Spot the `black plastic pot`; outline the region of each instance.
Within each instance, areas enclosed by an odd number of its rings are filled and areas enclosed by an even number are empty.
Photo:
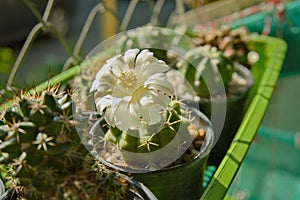
[[[155,172],[132,174],[135,179],[143,183],[156,195],[158,199],[169,199],[176,200],[174,199],[183,200],[187,198],[191,200],[200,198],[204,191],[202,184],[203,182],[203,176],[207,161],[208,156],[202,157],[197,157],[192,161],[186,164],[164,169]]]
[[[206,167],[208,156],[208,152],[213,142],[213,133],[212,129],[207,132],[207,136],[204,143],[202,152],[195,158],[191,161],[187,163],[178,165],[171,167],[166,168],[156,171],[145,173],[137,173],[131,174],[135,179],[141,182],[147,186],[159,200],[161,199],[184,200],[188,198],[190,200],[195,200],[200,198],[204,191],[203,186],[203,179],[204,171]]]
[[[157,199],[151,191],[141,183],[127,176],[122,174],[122,175],[120,174],[121,177],[127,181],[128,181],[129,185],[128,192],[128,200],[155,200]]]
[[[137,173],[128,174],[138,181],[142,183],[153,192],[153,193],[159,200],[161,199],[184,200],[188,198],[190,200],[195,200],[200,198],[204,191],[203,186],[203,179],[204,171],[206,167],[208,156],[210,150],[214,140],[214,135],[211,124],[207,117],[197,109],[192,108],[195,113],[200,117],[201,121],[204,121],[207,127],[205,140],[202,146],[199,154],[192,160],[186,163],[164,168],[156,171]],[[120,170],[117,166],[116,168]]]
[[[230,88],[228,89],[229,93],[226,98],[226,112],[224,125],[221,134],[218,139],[211,152],[208,163],[214,165],[219,165],[226,153],[236,133],[243,118],[246,109],[245,105],[248,93],[253,84],[254,80],[251,71],[242,65],[235,63],[236,73],[246,81],[246,85],[242,87],[241,91],[234,91],[230,93]],[[210,99],[201,99],[198,103],[199,109],[210,118],[211,116],[211,111],[212,103]],[[213,101],[213,106],[215,106],[215,111],[218,112],[222,112],[222,109],[218,109],[218,106],[224,106],[225,100],[223,99]],[[218,115],[218,113],[213,114]]]

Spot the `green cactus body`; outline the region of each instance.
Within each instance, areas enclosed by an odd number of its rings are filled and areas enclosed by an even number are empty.
[[[172,101],[166,111],[165,116],[166,121],[156,132],[150,131],[153,127],[148,127],[146,135],[141,133],[137,130],[133,133],[129,131],[122,131],[114,127],[109,128],[105,135],[105,139],[111,142],[117,146],[117,148],[121,150],[121,155],[123,160],[127,165],[132,166],[143,166],[147,163],[155,163],[156,166],[165,167],[165,162],[171,164],[174,159],[179,157],[183,154],[186,149],[183,145],[187,144],[193,140],[193,136],[189,134],[188,128],[191,124],[191,120],[185,111],[183,111],[178,101]],[[179,150],[180,146],[183,148]]]
[[[42,193],[47,193],[49,189],[55,187],[62,180],[58,177],[64,177],[70,174],[80,167],[87,152],[80,143],[80,139],[76,132],[73,132],[72,127],[74,122],[72,119],[72,110],[70,102],[71,98],[68,94],[58,95],[56,89],[49,89],[40,94],[28,95],[23,95],[15,100],[12,109],[6,111],[3,118],[2,125],[0,126],[1,138],[0,150],[2,158],[0,163],[11,167],[11,174],[12,178],[17,179],[22,186],[27,186],[26,197],[30,199],[38,199],[42,198]]]
[[[112,127],[106,132],[105,137],[107,140],[117,145],[120,149],[131,152],[138,153],[143,153],[155,151],[163,147],[169,143],[174,138],[178,131],[180,126],[184,123],[188,123],[184,121],[181,115],[180,104],[176,101],[172,101],[169,106],[170,110],[166,111],[166,117],[167,121],[159,131],[155,133],[149,131],[147,135],[139,137],[135,137],[134,134],[127,131],[122,131],[116,128]],[[147,129],[151,131],[151,127]]]
[[[223,55],[222,52],[213,49],[202,47],[198,47],[187,52],[185,56],[185,60],[179,63],[179,69],[181,73],[185,76],[186,80],[190,83],[194,90],[197,96],[207,98],[211,95],[217,94],[220,90],[220,84],[224,85],[225,90],[231,80],[234,70],[234,66],[231,60],[230,60]],[[222,80],[218,79],[220,76]],[[207,86],[210,85],[210,88]]]
[[[55,88],[49,88],[40,94],[24,95],[19,96],[13,101],[11,109],[8,109],[1,113],[0,124],[0,168],[1,172],[0,177],[7,189],[19,185],[24,188],[25,195],[22,199],[38,200],[43,199],[51,199],[55,200],[66,199],[99,199],[99,197],[105,199],[128,199],[128,192],[129,183],[119,176],[117,172],[111,170],[106,168],[92,157],[81,142],[80,137],[74,129],[75,122],[73,119],[71,101],[71,95],[67,94],[58,94],[56,86]]]

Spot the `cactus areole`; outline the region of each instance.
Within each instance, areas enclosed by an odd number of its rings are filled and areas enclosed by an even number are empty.
[[[103,133],[103,146],[100,150],[95,147],[93,154],[97,154],[105,160],[113,163],[114,158],[107,158],[108,153],[107,149],[112,148],[120,152],[123,162],[120,166],[132,167],[134,172],[139,171],[154,171],[168,166],[179,158],[187,150],[194,140],[194,135],[190,132],[191,126],[200,129],[204,122],[199,117],[195,117],[192,111],[176,99],[175,91],[171,83],[165,73],[171,69],[165,62],[154,57],[152,52],[148,50],[131,49],[122,54],[120,54],[108,60],[98,72],[92,84],[90,92],[94,92],[94,99],[96,110],[103,118],[105,122],[100,123]],[[99,146],[100,141],[90,140],[89,143],[95,146]],[[89,133],[95,136],[97,131],[94,129]],[[209,124],[206,123],[204,127],[207,133]],[[205,151],[202,147],[200,151]]]

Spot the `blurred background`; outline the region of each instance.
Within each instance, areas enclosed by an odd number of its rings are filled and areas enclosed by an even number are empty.
[[[33,80],[37,84],[48,79],[48,75],[53,76],[61,71],[62,66],[70,54],[54,34],[41,33],[32,46],[22,64],[15,80],[16,86],[21,87],[25,84],[32,85]],[[7,56],[13,56],[13,60],[18,55],[25,40],[31,29],[38,23],[38,19],[26,3],[21,0],[0,0],[0,46],[2,51],[6,52]],[[101,1],[98,0],[57,0],[51,13],[49,19],[64,36],[70,49],[73,49],[84,25],[93,7]],[[105,17],[103,14],[98,14],[92,24],[80,53],[83,57],[102,41],[104,40],[105,30],[103,21]],[[133,18],[128,25],[128,29],[143,25],[150,21],[151,13],[151,1],[140,1],[134,13]],[[174,10],[175,4],[174,0],[167,0],[160,15],[161,23],[165,25],[169,14]],[[118,0],[115,13],[117,20],[121,21],[124,16],[130,0]],[[48,1],[46,0],[33,0],[31,4],[42,14]],[[11,69],[11,66],[1,66],[0,74],[2,78],[0,82],[2,86],[6,84],[7,74]],[[108,20],[115,22],[114,16],[109,16]]]
[[[244,25],[252,32],[262,33],[267,18],[270,23],[270,31],[269,35],[282,38],[288,43],[288,49],[278,84],[263,122],[244,162],[230,189],[228,196],[233,199],[295,199],[300,198],[300,94],[299,88],[300,84],[300,1],[284,1],[283,13],[267,9],[251,10],[246,10],[251,13],[231,24],[232,27]],[[50,20],[62,35],[65,43],[58,39],[56,35],[45,30],[36,36],[35,41],[30,44],[30,48],[21,65],[14,82],[14,86],[21,87],[32,87],[60,73],[74,48],[89,15],[99,0],[57,0],[49,16]],[[42,0],[23,1],[19,0],[0,0],[0,89],[5,89],[8,77],[29,33],[38,22],[38,18],[43,18],[42,14],[48,1]],[[98,14],[93,21],[78,55],[82,59],[98,44],[115,31],[121,31],[114,24],[121,23],[131,0],[110,0],[111,9],[115,7],[114,15]],[[152,17],[153,2],[149,0],[138,1],[132,18],[128,23],[126,30],[147,24]],[[175,0],[166,0],[159,15],[160,26],[167,26],[170,16],[177,9]],[[231,5],[227,12],[241,12],[244,8],[234,3],[243,1],[223,0]],[[210,20],[218,13],[212,9],[194,22],[190,23],[196,23]],[[255,6],[268,2],[277,3],[281,1],[265,1],[253,0],[246,6]],[[183,10],[192,13],[190,9],[199,6],[187,0]]]

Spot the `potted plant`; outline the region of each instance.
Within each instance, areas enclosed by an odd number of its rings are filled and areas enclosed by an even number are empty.
[[[90,90],[93,94],[92,100],[85,97],[81,99],[83,85],[76,84],[78,93],[75,98],[75,117],[81,122],[77,129],[86,145],[93,155],[108,166],[132,175],[136,179],[140,181],[148,187],[158,199],[170,198],[175,199],[180,199],[188,197],[192,199],[198,199],[203,191],[202,182],[204,169],[206,164],[207,155],[213,141],[213,131],[209,120],[198,110],[187,106],[178,100],[172,84],[167,80],[166,72],[171,68],[163,61],[158,59],[147,49],[129,49],[122,54],[118,54],[108,60],[102,65],[97,65],[98,71],[92,83],[88,81],[86,83],[90,84]],[[95,67],[94,63],[100,63],[97,59],[92,59],[88,66],[83,67],[83,74],[90,67]],[[86,102],[82,102],[84,98]]]
[[[238,63],[235,63],[230,59],[225,56],[222,52],[213,47],[213,48],[206,46],[204,47],[197,47],[186,52],[185,60],[180,61],[177,66],[180,72],[184,75],[185,79],[192,87],[195,95],[187,95],[183,92],[188,92],[188,90],[181,90],[183,93],[181,96],[190,103],[194,104],[210,118],[217,116],[221,116],[225,114],[225,119],[223,128],[215,146],[211,153],[213,154],[213,164],[218,164],[225,154],[231,142],[242,119],[244,112],[244,105],[247,94],[253,83],[253,78],[250,70]]]
[[[237,131],[246,110],[247,98],[248,93],[254,83],[253,75],[250,67],[259,60],[259,54],[255,51],[251,50],[250,45],[251,35],[246,27],[230,28],[229,26],[225,26],[218,28],[206,28],[206,32],[203,28],[205,27],[198,26],[196,29],[196,33],[194,37],[198,46],[204,46],[207,48],[211,48],[221,52],[223,56],[229,59],[233,64],[236,71],[228,88],[236,88],[239,90],[232,91],[236,94],[230,94],[231,92],[226,90],[227,94],[227,98],[226,117],[223,129],[221,134],[223,135],[218,141],[215,148],[212,152],[210,163],[218,164],[221,160],[229,146],[229,142],[231,142],[234,136]],[[234,80],[236,75],[242,77],[246,82],[242,83],[243,81],[239,83]],[[233,85],[240,85],[240,87],[236,87]]]
[[[215,129],[216,139],[216,144],[211,152],[210,163],[218,165],[225,154],[239,126],[245,111],[245,103],[248,92],[253,84],[253,78],[250,69],[251,65],[257,61],[259,57],[257,53],[249,50],[248,45],[250,39],[250,35],[245,28],[231,29],[226,27],[218,29],[207,29],[199,28],[194,31],[187,30],[186,34],[193,38],[194,47],[186,48],[184,56],[177,57],[175,66],[183,76],[174,75],[174,71],[169,74],[169,78],[173,79],[175,86],[179,92],[179,96],[190,104],[192,104],[198,108],[211,119]]]
[[[40,93],[29,93],[21,92],[19,95],[15,94],[11,104],[11,108],[3,109],[1,113],[0,128],[1,137],[0,152],[1,157],[0,161],[1,173],[1,177],[7,189],[6,193],[2,193],[1,199],[23,198],[28,199],[105,199],[113,198],[118,199],[150,199],[154,198],[153,194],[146,188],[136,181],[128,177],[106,167],[100,163],[86,150],[74,128],[76,122],[73,118],[72,111],[71,97],[70,93],[60,93],[57,87],[49,87]]]

